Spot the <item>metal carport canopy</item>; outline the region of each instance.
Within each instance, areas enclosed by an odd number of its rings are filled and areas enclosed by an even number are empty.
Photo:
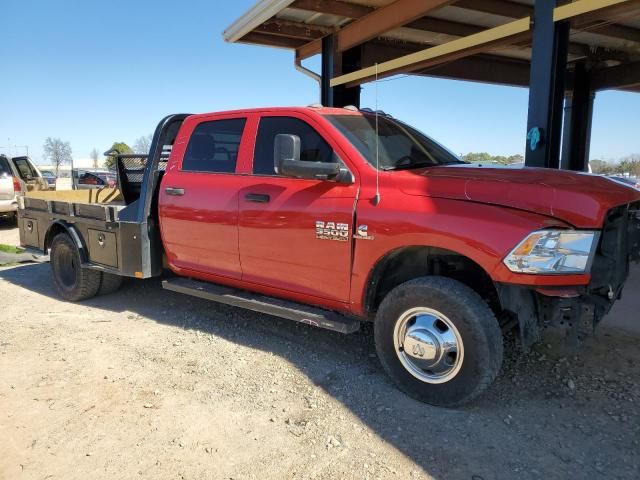
[[[323,103],[329,105],[359,104],[359,85],[373,79],[377,69],[379,78],[402,73],[506,85],[530,87],[529,128],[539,130],[544,136],[544,149],[527,153],[527,164],[557,167],[559,162],[563,102],[565,98],[576,106],[573,119],[565,117],[565,130],[569,126],[563,148],[567,168],[584,169],[588,148],[576,148],[588,142],[594,91],[612,89],[640,92],[640,0],[326,0],[261,0],[223,32],[226,41],[285,48],[295,51],[296,63],[316,54],[323,53],[322,92]]]

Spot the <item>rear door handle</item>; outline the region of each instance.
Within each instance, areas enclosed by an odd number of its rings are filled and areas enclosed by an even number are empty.
[[[178,196],[182,196],[185,194],[185,190],[183,188],[171,187],[167,187],[166,189],[165,187],[165,192],[167,195]]]
[[[260,203],[268,203],[270,200],[270,196],[266,194],[260,194],[250,193],[245,195],[245,199],[249,202]]]

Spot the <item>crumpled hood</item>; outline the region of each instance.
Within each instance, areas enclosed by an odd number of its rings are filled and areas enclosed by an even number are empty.
[[[640,201],[640,192],[600,176],[581,173],[535,168],[497,168],[461,165],[436,167],[423,170],[405,171],[396,177],[397,184],[404,193],[411,195],[425,196],[477,202],[514,208],[557,218],[578,228],[599,228],[603,225],[606,213],[615,206]]]

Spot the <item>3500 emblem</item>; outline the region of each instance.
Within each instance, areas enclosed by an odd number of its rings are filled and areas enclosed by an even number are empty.
[[[344,223],[316,221],[316,239],[327,240],[341,241],[345,242],[349,240],[349,224]]]

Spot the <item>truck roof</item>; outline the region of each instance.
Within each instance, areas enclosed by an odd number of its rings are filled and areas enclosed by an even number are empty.
[[[215,114],[232,114],[273,113],[312,113],[322,115],[361,115],[366,112],[358,110],[354,107],[340,108],[325,107],[320,105],[311,105],[304,107],[297,106],[287,107],[265,107],[212,112],[201,113],[192,115],[192,117],[203,117]]]

